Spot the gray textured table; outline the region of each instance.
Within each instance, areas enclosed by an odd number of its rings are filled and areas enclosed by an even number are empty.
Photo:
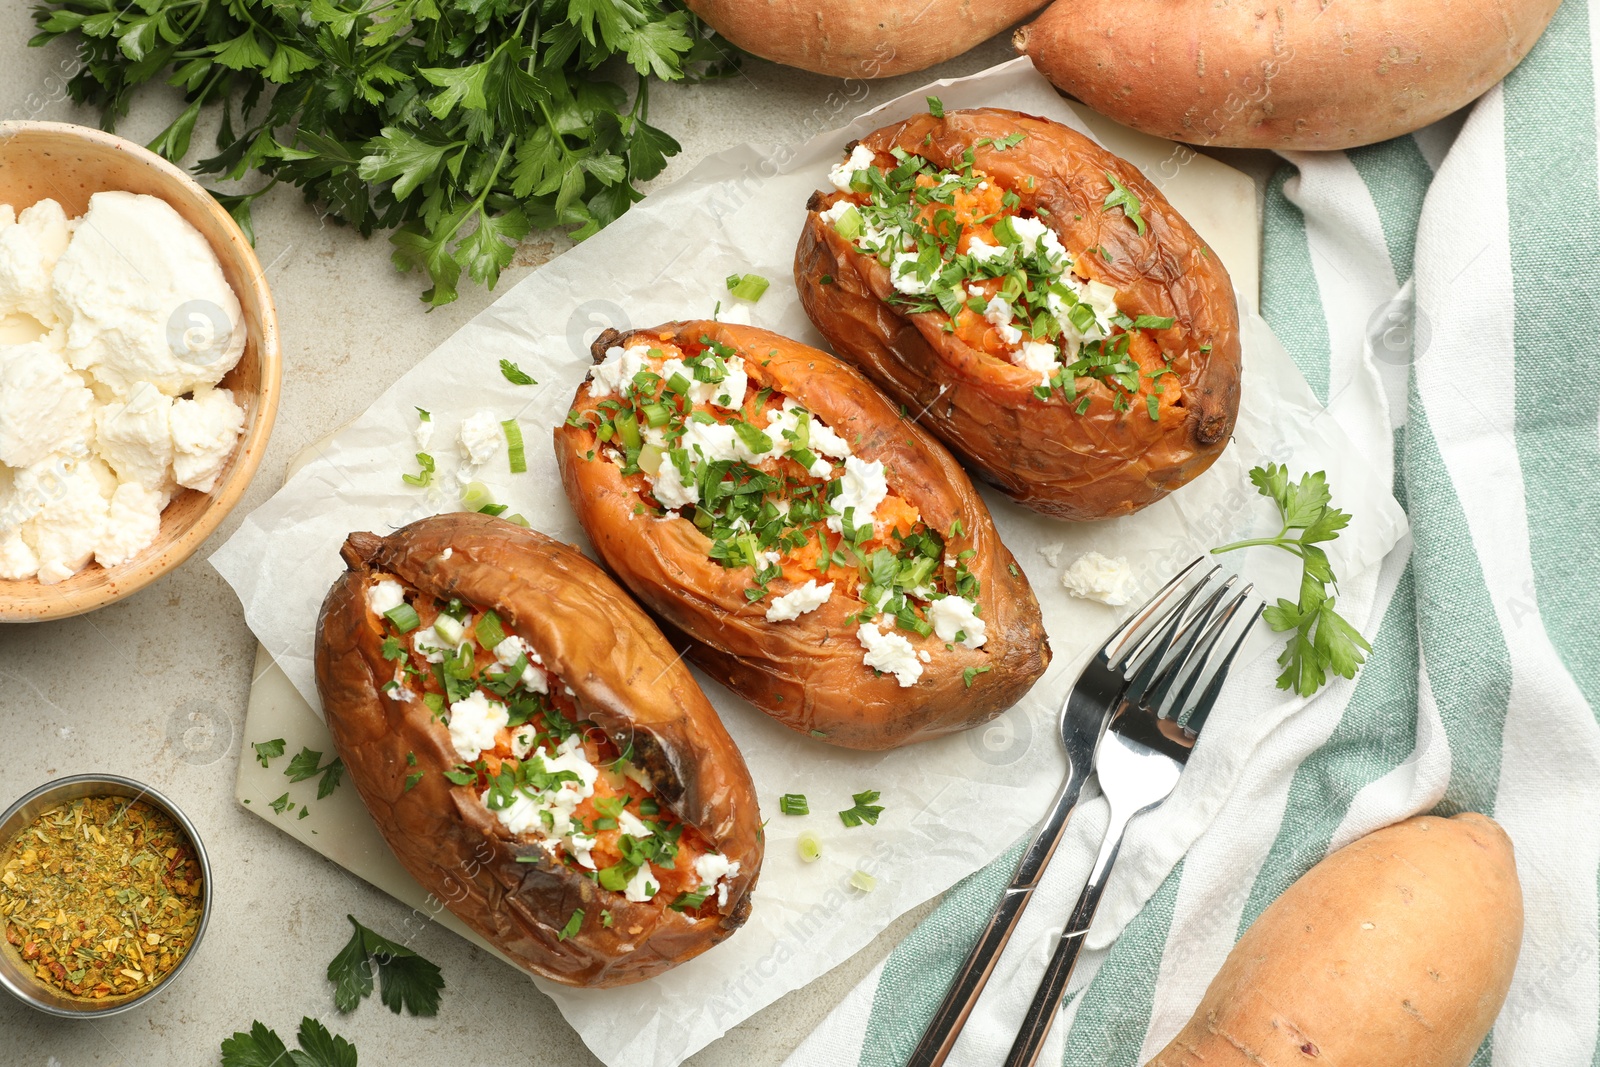
[[[289,1037],[303,1015],[322,1016],[333,1008],[324,968],[348,937],[347,912],[379,930],[398,930],[407,910],[234,805],[232,788],[255,646],[236,599],[205,559],[246,513],[278,489],[287,460],[310,442],[360,413],[386,386],[493,299],[464,281],[461,301],[429,314],[418,301],[419,279],[392,270],[387,242],[323,223],[292,189],[280,188],[256,205],[257,250],[277,299],[285,362],[283,397],[269,452],[241,505],[187,565],[144,591],[93,615],[48,624],[0,627],[0,806],[50,777],[87,771],[116,772],[149,782],[172,797],[198,825],[214,863],[215,914],[201,951],[175,986],[142,1010],[99,1023],[48,1020],[5,998],[0,1004],[0,1064],[10,1067],[214,1066],[222,1039],[258,1019]],[[550,1002],[508,968],[441,928],[432,927],[411,945],[441,966],[449,986],[436,1019],[396,1018],[374,1000],[332,1026],[356,1044],[366,1064],[447,1062],[466,1065],[596,1063]],[[935,77],[972,73],[1012,55],[1001,39],[931,71],[877,83],[845,83],[752,60],[726,82],[657,89],[650,117],[685,145],[656,184],[672,180],[704,155],[735,143],[800,141]],[[689,1061],[696,1067],[777,1063],[929,909],[931,903],[899,920],[851,961],[752,1018]],[[0,118],[97,122],[64,96],[73,56],[65,45],[29,50],[28,4],[0,4]],[[118,133],[148,141],[180,109],[177,95],[157,89],[142,98]],[[559,236],[535,234],[522,246],[503,288],[568,246]],[[211,131],[201,127],[194,144],[207,148]]]

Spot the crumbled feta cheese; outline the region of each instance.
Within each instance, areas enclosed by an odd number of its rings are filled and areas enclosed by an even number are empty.
[[[765,431],[774,443],[774,455],[782,455],[792,452],[795,444],[784,434],[798,434],[802,417],[809,425],[809,432],[814,433],[821,424],[787,401],[782,410],[774,409],[767,411],[768,426]],[[811,449],[814,459],[807,471],[815,478],[827,479],[831,477],[833,466],[817,454],[816,441],[810,440]],[[788,501],[779,501],[784,506],[785,514]]]
[[[918,273],[918,255],[914,253],[897,253],[893,258],[889,267],[892,283],[896,290],[907,295],[926,295],[930,290],[933,279],[923,280]]]
[[[853,210],[857,210],[855,204],[846,199],[841,199],[819,213],[819,217],[830,226],[836,226],[840,219]]]
[[[632,902],[641,902],[649,900],[658,892],[659,887],[655,880],[651,866],[647,863],[639,868],[624,890],[626,899]]]
[[[873,522],[876,509],[888,495],[883,463],[879,461],[865,462],[854,456],[849,456],[845,460],[839,495],[829,502],[827,507],[836,513],[827,517],[827,525],[834,533],[842,532],[843,517],[846,509],[852,509],[853,526],[859,527]]]
[[[457,646],[447,642],[439,635],[436,627],[426,627],[417,629],[412,638],[412,646],[414,651],[430,663],[442,663],[446,657],[454,653]]]
[[[810,445],[814,452],[836,459],[844,459],[852,455],[852,449],[848,442],[831,427],[813,417],[810,429]]]
[[[555,789],[546,791],[518,792],[512,804],[495,814],[513,835],[531,832],[542,834],[548,829],[544,816],[549,815],[548,834],[555,839],[567,839],[570,848],[574,826],[571,815],[582,801],[593,795],[593,787],[599,772],[588,760],[583,750],[580,735],[574,734],[561,743],[553,754],[541,748],[527,758],[538,760],[544,770],[552,774],[570,771],[577,779],[561,781]]]
[[[634,377],[647,365],[649,348],[645,345],[634,345],[629,347],[613,346],[607,349],[604,361],[590,368],[590,395],[597,398],[624,394],[632,384]]]
[[[453,547],[446,546],[439,558],[444,561],[447,561],[453,557]]]
[[[623,810],[618,815],[618,829],[628,836],[640,839],[652,837],[653,832],[639,818],[629,811]]]
[[[660,504],[668,510],[676,510],[699,502],[698,486],[694,481],[685,482],[676,464],[665,456],[661,459],[659,469],[655,475],[646,477],[651,486],[652,493]]]
[[[19,216],[13,216],[8,206],[0,216],[0,317],[20,313],[31,317],[47,328],[55,325],[56,317],[51,286],[51,272],[69,243],[73,226],[57,201],[46,198],[23,210]]]
[[[926,664],[931,662],[931,654],[926,650],[919,650],[917,654],[919,659],[922,663]]]
[[[413,432],[418,450],[422,452],[427,452],[431,444],[434,428],[433,422],[429,419],[419,421]]]
[[[1014,216],[1010,218],[1010,228],[1017,235],[1020,247],[1027,253],[1031,253],[1042,247],[1050,258],[1061,260],[1066,259],[1066,251],[1052,229],[1043,221],[1036,218]]]
[[[513,756],[520,760],[525,758],[531,753],[537,739],[537,732],[532,725],[525,725],[515,729],[512,733],[511,740],[511,747]]]
[[[228,389],[196,389],[192,400],[182,399],[173,402],[169,416],[173,447],[173,472],[177,484],[208,493],[214,486],[242,431],[245,417]]]
[[[790,621],[823,605],[830,599],[834,586],[832,582],[819,586],[813,578],[803,585],[773,600],[766,611],[765,617],[768,622]]]
[[[522,639],[515,635],[508,635],[492,649],[497,662],[501,667],[509,667],[515,664],[519,656],[526,656],[528,662],[520,678],[520,685],[533,692],[544,694],[549,692],[547,679],[541,667],[543,662],[538,653]]]
[[[938,638],[947,643],[957,641],[957,634],[962,635],[960,641],[966,648],[976,649],[982,646],[986,641],[984,620],[976,614],[976,605],[970,600],[957,596],[946,596],[931,602],[927,612],[928,621],[933,627]]]
[[[1063,575],[1062,584],[1069,594],[1113,606],[1126,605],[1136,591],[1134,577],[1128,561],[1124,557],[1109,558],[1098,552],[1090,551],[1071,564]]]
[[[448,730],[453,748],[463,763],[475,761],[481,752],[495,748],[498,731],[508,725],[509,717],[504,703],[488,699],[481,689],[473,691],[467,698],[450,704]]]
[[[1013,325],[1013,307],[1007,300],[997,295],[990,299],[985,309],[985,319],[994,325],[1003,343],[1007,345],[1015,345],[1021,340],[1022,332]]]
[[[119,396],[128,396],[137,383],[145,380],[173,398],[217,382],[240,360],[247,337],[241,307],[206,239],[170,205],[157,197],[120,191],[96,192],[53,271],[52,286],[58,312],[66,327],[67,358],[76,369],[84,370]]]
[[[37,574],[39,567],[39,561],[32,549],[23,538],[21,527],[17,526],[0,533],[0,579],[13,580],[21,580],[31,578]]]
[[[567,843],[579,865],[592,870],[596,869],[596,865],[591,853],[597,841],[596,836],[574,833],[567,838]]]
[[[1040,372],[1040,385],[1048,386],[1054,370],[1060,366],[1059,351],[1053,344],[1031,341],[1023,341],[1016,353],[1016,365],[1025,369]]]
[[[697,449],[699,455],[708,461],[723,461],[736,460],[754,464],[763,458],[751,450],[738,435],[732,424],[690,422],[686,424],[681,446],[695,456]]]
[[[630,761],[623,761],[622,772],[625,777],[635,782],[647,791],[653,791],[652,779],[641,767]]]
[[[725,877],[736,877],[741,864],[736,861],[729,861],[726,856],[718,853],[705,853],[694,860],[694,869],[699,879],[701,888],[715,885]]]
[[[971,237],[969,241],[969,245],[966,253],[978,261],[982,262],[1004,256],[1006,252],[1005,246],[990,244],[977,237]]]
[[[134,482],[169,499],[176,486],[173,469],[174,449],[170,419],[173,400],[148,383],[137,383],[125,404],[116,402],[100,407],[95,413],[95,451],[109,464],[120,480]],[[186,423],[186,439],[190,429]]]
[[[1051,567],[1059,566],[1061,555],[1065,548],[1064,543],[1054,542],[1043,546],[1039,546],[1037,550]]]
[[[457,473],[458,480],[464,484],[471,481],[480,466],[495,455],[499,449],[503,438],[502,430],[493,413],[488,411],[481,411],[465,418],[458,433],[458,446],[462,464]]]
[[[147,490],[136,482],[123,482],[111,496],[107,520],[95,549],[95,559],[102,567],[112,567],[127,561],[151,545],[159,532],[162,511],[166,503],[166,495]]]
[[[60,583],[89,563],[103,536],[109,516],[109,501],[118,483],[108,467],[96,457],[78,458],[57,456],[14,473],[15,498],[37,508],[22,526],[22,536],[38,560],[38,580],[45,584]]]
[[[87,444],[93,433],[94,395],[61,355],[39,341],[15,345],[0,345],[0,461],[14,468],[24,468],[40,462],[53,453],[88,453]]]
[[[921,677],[923,667],[909,641],[897,633],[881,633],[878,627],[872,623],[863,623],[857,630],[858,641],[865,651],[863,661],[865,665],[882,672],[893,674],[901,687],[910,687]]]
[[[872,150],[858,143],[852,150],[848,159],[831,167],[829,173],[829,179],[832,185],[841,192],[850,192],[853,175],[857,172],[872,168],[876,157]]]

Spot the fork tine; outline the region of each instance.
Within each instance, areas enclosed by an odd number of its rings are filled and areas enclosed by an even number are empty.
[[[1236,575],[1229,575],[1190,616],[1174,640],[1174,650],[1166,657],[1165,664],[1149,683],[1148,697],[1142,702],[1161,718],[1170,717],[1162,712],[1162,707],[1182,676],[1192,677],[1194,672],[1185,669],[1203,662],[1209,653],[1217,631],[1215,624],[1219,606],[1238,579]],[[1170,707],[1181,708],[1181,704],[1174,702]],[[1208,642],[1197,650],[1208,637]]]
[[[1171,613],[1164,617],[1156,629],[1134,648],[1123,662],[1124,666],[1133,665],[1133,673],[1125,690],[1125,701],[1134,704],[1141,703],[1144,694],[1163,665],[1174,643],[1186,632],[1185,624],[1190,618],[1189,607],[1222,568],[1214,566],[1185,597]]]
[[[1213,675],[1201,697],[1188,717],[1186,728],[1192,735],[1197,735],[1203,727],[1217,700],[1226,678],[1237,655],[1254,629],[1255,624],[1267,607],[1264,601],[1258,604]]]
[[[1206,669],[1236,614],[1247,601],[1253,589],[1253,584],[1247,584],[1210,618],[1203,634],[1196,640],[1184,659],[1182,684],[1174,694],[1171,689],[1179,681],[1175,673],[1161,699],[1170,710],[1165,716],[1177,721],[1184,718],[1197,688],[1207,676]],[[1170,703],[1164,700],[1170,694]]]
[[[1157,617],[1164,618],[1162,610],[1166,602],[1204,560],[1204,557],[1197,557],[1184,568],[1113,632],[1098,654],[1108,664],[1122,660],[1120,644],[1129,639],[1136,644],[1144,637],[1133,638],[1134,634]]]

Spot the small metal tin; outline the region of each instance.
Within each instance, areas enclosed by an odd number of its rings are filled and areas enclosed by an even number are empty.
[[[200,919],[191,945],[172,972],[152,988],[134,995],[97,1001],[67,996],[47,987],[26,970],[12,947],[0,941],[0,987],[35,1009],[57,1017],[98,1019],[122,1013],[149,1001],[175,982],[197,953],[212,911],[212,889],[210,861],[196,828],[178,807],[157,791],[134,780],[114,775],[77,775],[51,781],[22,796],[0,816],[0,848],[4,848],[44,812],[75,799],[93,796],[113,796],[145,801],[169,815],[187,836],[199,862],[203,882]]]

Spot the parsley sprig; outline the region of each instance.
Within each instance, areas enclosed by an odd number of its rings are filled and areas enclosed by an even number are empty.
[[[839,816],[846,827],[856,827],[865,823],[876,825],[879,817],[885,808],[875,803],[880,799],[880,791],[870,790],[852,795],[853,807],[839,812]]]
[[[249,1032],[237,1032],[221,1043],[221,1067],[358,1067],[357,1051],[351,1043],[342,1037],[330,1033],[321,1022],[306,1016],[301,1022],[297,1036],[299,1048],[290,1052],[278,1034],[258,1021],[254,1021]]]
[[[203,109],[221,112],[214,154],[195,163],[196,173],[231,182],[261,176],[251,191],[218,195],[248,234],[254,200],[281,182],[301,187],[307,200],[365,235],[390,230],[399,269],[422,268],[432,281],[422,298],[433,307],[454,301],[461,272],[491,289],[532,227],[564,227],[582,240],[616,218],[641,197],[634,184],[657,176],[681,146],[648,120],[650,78],[679,81],[694,72],[724,73],[719,51],[694,15],[662,0],[397,0],[375,4],[362,0],[145,0],[120,6],[96,0],[37,3],[35,46],[67,36],[82,65],[67,86],[76,103],[100,105],[106,129],[128,113],[138,86],[163,82],[182,90],[188,107],[148,145],[171,161],[183,160]],[[631,96],[618,77],[636,84]]]
[[[1276,546],[1299,556],[1304,564],[1298,604],[1281,598],[1262,615],[1274,630],[1291,634],[1278,661],[1284,669],[1276,684],[1308,698],[1325,684],[1328,671],[1345,678],[1353,678],[1371,647],[1357,629],[1335,611],[1337,582],[1327,555],[1318,544],[1334,540],[1350,521],[1351,515],[1332,506],[1325,473],[1318,471],[1293,483],[1286,466],[1271,464],[1253,469],[1249,475],[1261,494],[1275,500],[1284,522],[1277,536],[1245,540],[1211,549],[1213,555],[1253,546]]]
[[[351,916],[347,916],[354,929],[351,939],[327,967],[327,978],[335,984],[335,1005],[340,1013],[351,1013],[374,989],[374,966],[382,985],[380,996],[382,1003],[399,1015],[403,1009],[415,1016],[433,1016],[437,1014],[444,983],[440,968],[411,950],[366,928]]]

